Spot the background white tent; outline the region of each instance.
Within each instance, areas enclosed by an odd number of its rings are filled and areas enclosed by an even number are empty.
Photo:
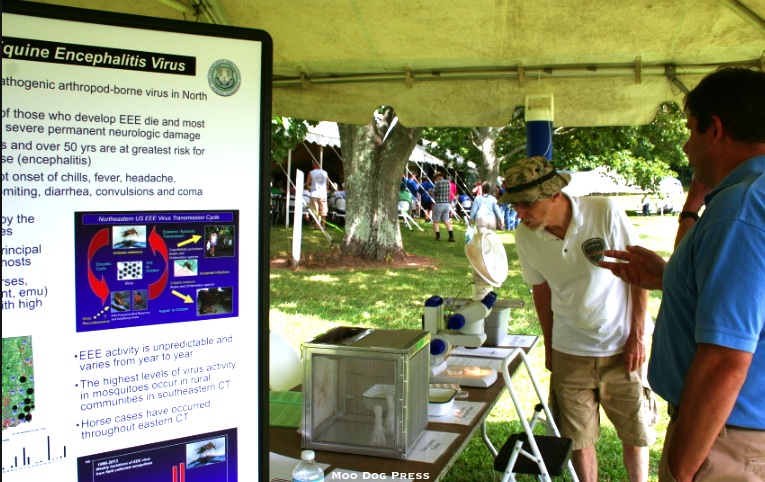
[[[661,193],[666,194],[671,196],[678,195],[682,195],[684,191],[681,181],[678,179],[670,177],[664,177],[659,183],[659,189]]]
[[[590,171],[576,172],[561,171],[571,175],[571,182],[562,190],[573,196],[584,196],[594,194],[635,194],[644,192],[642,188],[629,185],[615,172],[609,170],[603,166]]]
[[[337,123],[322,121],[316,126],[309,126],[305,141],[317,144],[323,146],[330,146],[339,150],[341,147],[340,138]],[[444,166],[444,161],[429,153],[421,146],[417,145],[410,156],[409,161],[419,164],[426,163],[440,166]]]

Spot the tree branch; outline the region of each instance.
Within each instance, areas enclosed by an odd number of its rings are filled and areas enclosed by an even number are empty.
[[[571,134],[579,129],[578,127],[567,128],[563,127],[559,127],[555,129],[554,128],[553,134],[562,136]]]
[[[470,138],[471,144],[475,147],[480,151],[481,147],[480,142],[481,136],[480,131],[476,128],[471,128],[470,131]]]
[[[501,164],[518,153],[526,149],[526,145],[525,143],[523,144],[518,146],[514,148],[509,152],[505,154],[498,159],[498,164]]]

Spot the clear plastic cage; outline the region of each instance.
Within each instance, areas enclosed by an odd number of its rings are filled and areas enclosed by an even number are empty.
[[[304,377],[303,448],[364,454],[403,459],[427,426],[429,374],[429,349],[430,333],[422,330],[377,330],[360,328],[338,327],[303,345]]]

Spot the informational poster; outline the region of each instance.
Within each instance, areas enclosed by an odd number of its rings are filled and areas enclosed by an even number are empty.
[[[3,2],[2,117],[2,481],[53,480],[67,482],[166,481],[171,482],[258,480],[261,427],[260,366],[267,352],[267,206],[270,136],[271,39],[265,32],[22,3]]]

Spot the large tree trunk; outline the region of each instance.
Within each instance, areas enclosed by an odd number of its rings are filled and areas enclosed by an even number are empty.
[[[492,183],[492,186],[496,186],[497,178],[499,174],[499,162],[496,152],[496,144],[499,136],[504,128],[483,127],[473,129],[473,142],[475,146],[482,154],[483,162],[480,166],[480,170],[479,174],[482,182],[485,181]]]
[[[405,171],[407,161],[422,133],[422,128],[407,128],[394,121],[395,115],[392,109],[387,109],[380,120],[375,120],[364,126],[338,124],[342,150],[347,197],[345,234],[341,250],[343,256],[355,256],[367,259],[401,259],[405,257],[398,219],[398,192],[402,175]]]

